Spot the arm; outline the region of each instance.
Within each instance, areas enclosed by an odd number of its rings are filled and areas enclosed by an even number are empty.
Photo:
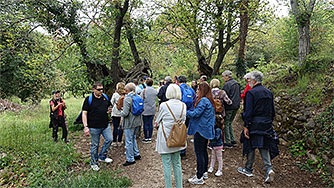
[[[251,120],[253,108],[253,96],[249,92],[247,93],[246,94],[244,107],[244,111],[242,115],[244,122],[244,135],[246,139],[247,139],[251,138],[249,136],[248,126],[251,125]]]
[[[130,97],[125,97],[123,105],[123,110],[121,112],[121,117],[127,117],[129,114],[131,110],[131,104],[132,98]]]
[[[52,111],[53,112],[58,109],[61,104],[62,106],[62,103],[60,103],[56,106],[53,105],[55,104],[51,101],[50,103]]]
[[[87,136],[89,136],[89,132],[87,120],[87,116],[88,112],[86,111],[82,111],[82,120],[84,127],[84,134]]]
[[[220,99],[224,101],[225,102],[227,103],[225,104],[231,105],[232,104],[232,100],[229,98],[224,90],[221,90],[220,95]]]
[[[192,110],[188,110],[187,113],[187,117],[191,117],[192,118],[196,117],[200,117],[203,113],[205,109],[206,105],[206,104],[203,99],[203,97],[201,100],[196,107],[197,108],[195,108]]]

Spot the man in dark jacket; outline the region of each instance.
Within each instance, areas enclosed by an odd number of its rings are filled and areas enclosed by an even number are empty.
[[[262,159],[264,163],[264,169],[266,170],[265,181],[267,183],[273,181],[274,173],[272,169],[271,159],[278,155],[278,139],[277,135],[274,130],[272,124],[275,114],[273,95],[271,91],[264,87],[262,85],[263,74],[258,71],[252,71],[251,76],[250,86],[254,88],[246,93],[244,105],[244,111],[242,115],[244,122],[244,130],[241,136],[241,141],[243,144],[243,154],[247,156],[247,160],[244,168],[238,168],[237,171],[249,177],[254,175],[252,173],[253,169],[253,165],[255,158],[255,149],[258,148],[260,152]]]
[[[165,77],[164,82],[165,80],[165,85],[163,86],[159,89],[159,94],[158,92],[157,96],[160,100],[159,103],[160,105],[161,103],[169,100],[167,99],[165,94],[166,94],[167,87],[172,83],[172,78],[170,76],[166,76],[168,77]]]
[[[227,70],[222,73],[223,81],[224,79],[225,83],[223,89],[231,100],[232,100],[232,105],[224,104],[226,112],[226,114],[224,124],[225,148],[230,148],[234,146],[235,146],[236,142],[234,136],[233,130],[232,123],[240,106],[240,99],[241,101],[240,95],[241,93],[240,88],[240,84],[232,78],[232,72],[228,70]]]

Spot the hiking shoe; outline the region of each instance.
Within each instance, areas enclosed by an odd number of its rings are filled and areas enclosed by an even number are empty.
[[[210,150],[212,150],[212,146],[211,148],[208,144],[207,148]]]
[[[219,170],[215,173],[215,176],[220,177],[218,176],[222,176],[222,172],[223,171]]]
[[[111,146],[115,146],[114,147],[118,145],[118,143],[117,142],[113,142],[112,141]]]
[[[232,145],[236,145],[238,143],[236,141],[232,141],[231,143]]]
[[[208,173],[212,173],[213,171],[213,167],[211,167],[208,169]]]
[[[139,154],[138,156],[134,156],[134,159],[137,160],[141,160],[141,156]]]
[[[151,143],[147,140],[149,139],[143,139],[142,142],[145,143]]]
[[[275,174],[273,170],[270,169],[270,170],[266,172],[265,181],[265,183],[268,183],[273,182],[274,178],[274,174]]]
[[[97,166],[99,165],[91,165],[91,169],[94,171],[99,171],[101,169]]]
[[[203,173],[203,179],[208,179],[209,177],[208,176],[208,172],[204,172],[206,173]]]
[[[148,141],[151,142],[152,142],[152,138],[148,138]]]
[[[126,161],[123,165],[123,166],[127,166],[132,165],[136,163],[135,161],[131,162]]]
[[[252,174],[253,173],[248,171],[244,168],[239,167],[237,170],[238,172],[247,176],[250,177],[255,176]]]
[[[112,159],[107,157],[107,158],[103,160],[101,159],[97,160],[100,162],[110,163],[114,161]]]
[[[227,142],[224,146],[225,149],[229,149],[233,148],[233,145],[231,144],[227,144]]]
[[[200,184],[198,185],[204,184],[204,181],[202,176],[199,180],[197,177],[197,175],[193,176],[192,178],[188,179],[188,182],[192,184]]]

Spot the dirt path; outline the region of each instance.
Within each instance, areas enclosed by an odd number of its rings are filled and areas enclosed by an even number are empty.
[[[215,177],[214,174],[209,174],[209,179],[205,181],[205,185],[192,185],[187,182],[187,179],[194,175],[196,171],[196,160],[192,142],[190,142],[190,136],[188,142],[187,154],[186,159],[182,160],[183,182],[183,187],[325,187],[320,178],[317,176],[305,171],[301,171],[296,165],[296,161],[289,153],[286,147],[280,146],[280,155],[273,160],[273,169],[275,172],[275,179],[273,183],[269,184],[264,184],[264,175],[263,164],[258,152],[256,152],[256,159],[254,165],[254,177],[247,177],[238,173],[236,169],[242,165],[246,160],[242,161],[242,147],[239,143],[235,148],[225,150],[223,154],[223,176],[219,177]],[[112,147],[108,156],[112,157],[114,161],[111,166],[114,170],[121,169],[121,174],[129,178],[133,181],[133,188],[152,187],[164,187],[164,177],[162,164],[160,156],[155,150],[156,130],[155,128],[153,135],[153,142],[148,144],[143,144],[139,138],[138,141],[138,145],[142,159],[135,164],[124,168],[122,165],[125,161],[125,150],[124,146],[120,147]],[[82,152],[85,159],[90,157],[89,151],[90,145],[89,137],[85,137],[81,134],[74,137],[74,141],[78,144],[75,145],[79,152]],[[242,129],[242,122],[239,116],[237,116],[233,124],[236,139],[238,138]],[[84,167],[86,169],[90,168],[88,164],[80,164],[80,168]],[[105,165],[102,165],[101,168],[109,168]],[[208,151],[210,159],[211,152],[209,149]]]

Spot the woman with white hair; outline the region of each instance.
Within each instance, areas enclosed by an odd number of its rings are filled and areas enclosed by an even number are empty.
[[[160,104],[159,113],[156,119],[156,122],[159,126],[157,137],[156,150],[161,156],[164,171],[165,183],[165,187],[172,188],[172,182],[171,173],[172,171],[171,166],[173,166],[174,175],[176,188],[180,188],[183,187],[182,182],[182,173],[181,162],[180,151],[187,147],[171,147],[173,148],[167,146],[166,140],[170,134],[172,127],[175,122],[173,115],[177,118],[180,118],[183,123],[185,123],[186,117],[186,110],[187,112],[186,106],[181,100],[182,96],[180,87],[175,84],[171,84],[167,87],[166,94],[166,98],[169,100]],[[165,132],[165,137],[163,132],[163,131]]]
[[[245,97],[248,90],[249,92],[249,90],[253,88],[250,86],[251,74],[252,73],[247,73],[244,77],[244,78],[247,83],[246,87],[242,94],[241,95],[242,100],[244,100]]]

